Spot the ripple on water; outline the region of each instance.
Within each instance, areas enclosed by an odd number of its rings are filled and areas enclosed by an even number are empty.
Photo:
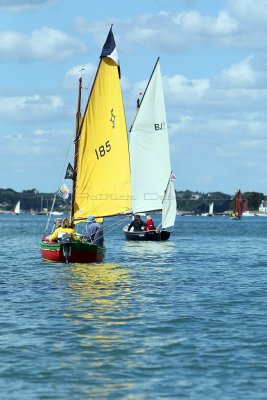
[[[107,254],[105,263],[100,265],[55,265],[42,262],[39,256],[38,243],[46,222],[44,218],[31,219],[32,216],[0,217],[6,237],[5,250],[1,255],[0,278],[2,312],[0,316],[1,335],[0,340],[0,377],[2,396],[7,399],[55,399],[70,398],[79,400],[91,398],[100,399],[203,399],[266,399],[266,265],[267,219],[257,219],[234,224],[227,218],[178,218],[174,233],[168,242],[135,243],[125,241],[120,229],[106,238]]]

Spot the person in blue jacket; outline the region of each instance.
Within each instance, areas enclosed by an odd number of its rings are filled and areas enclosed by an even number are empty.
[[[85,235],[84,235],[87,240],[95,244],[102,246],[104,243],[104,234],[102,224],[98,223],[93,216],[89,216],[87,219],[85,229]]]

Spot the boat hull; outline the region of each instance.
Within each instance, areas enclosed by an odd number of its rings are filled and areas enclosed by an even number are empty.
[[[92,244],[85,242],[72,242],[69,246],[70,251],[67,258],[65,254],[64,247],[66,245],[56,242],[41,241],[40,248],[41,257],[45,260],[57,263],[84,263],[103,262],[105,255],[105,247]]]
[[[230,216],[230,219],[235,220],[240,220],[241,218],[241,216]]]
[[[124,228],[125,239],[129,240],[148,241],[164,241],[168,240],[170,236],[170,232],[164,230],[158,231],[127,231],[127,228]]]

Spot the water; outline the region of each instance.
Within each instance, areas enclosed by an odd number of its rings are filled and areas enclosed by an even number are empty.
[[[107,253],[105,263],[100,265],[51,264],[40,260],[38,243],[46,222],[46,217],[26,215],[0,215],[2,237],[1,256],[0,375],[1,400],[66,399],[76,400],[91,399],[133,400],[154,399],[190,399],[194,400],[221,399],[266,399],[267,385],[266,299],[267,277],[267,218],[256,217],[233,221],[226,217],[178,217],[174,233],[168,242],[135,243],[125,241],[120,227],[106,238]]]

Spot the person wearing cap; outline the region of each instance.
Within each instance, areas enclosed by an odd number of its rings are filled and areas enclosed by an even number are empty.
[[[98,223],[93,216],[89,216],[87,219],[85,229],[85,233],[84,237],[89,241],[100,246],[103,246],[104,242],[104,235],[103,231],[102,224]]]
[[[141,220],[140,215],[135,215],[134,218],[134,220],[130,223],[128,227],[128,231],[130,231],[132,227],[133,229],[133,231],[140,231],[145,228],[146,224]]]

